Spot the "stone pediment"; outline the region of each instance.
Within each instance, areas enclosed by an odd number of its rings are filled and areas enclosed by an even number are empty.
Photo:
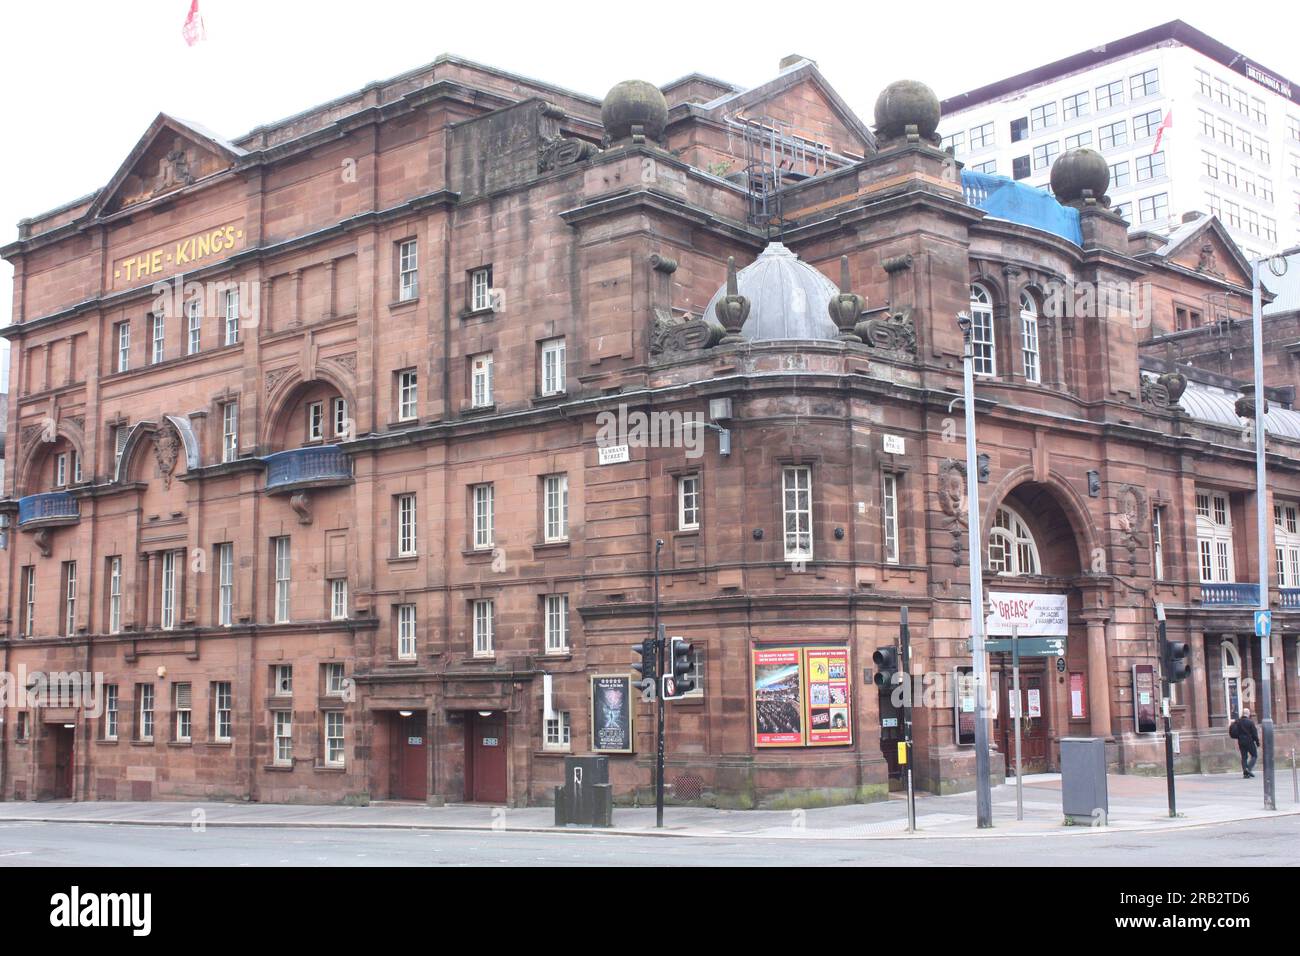
[[[243,151],[214,137],[197,127],[161,113],[139,141],[113,178],[96,199],[90,211],[92,216],[108,215],[176,191],[232,167]]]
[[[1214,217],[1206,217],[1201,220],[1199,227],[1182,236],[1174,235],[1164,253],[1169,261],[1190,270],[1240,286],[1249,286],[1251,282],[1250,266],[1222,224]]]

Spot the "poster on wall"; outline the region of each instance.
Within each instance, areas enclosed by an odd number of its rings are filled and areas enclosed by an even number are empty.
[[[1157,685],[1154,666],[1146,664],[1133,665],[1133,685],[1135,726],[1137,733],[1153,733],[1157,731]]]
[[[1081,672],[1072,672],[1069,676],[1070,710],[1071,719],[1087,719],[1087,705],[1085,675]]]
[[[807,648],[804,652],[806,681],[807,733],[807,745],[812,746],[852,744],[850,698],[849,659],[847,646]]]
[[[594,753],[632,753],[634,748],[633,715],[633,697],[631,685],[631,675],[623,674],[615,675],[591,675],[591,746]]]
[[[954,720],[955,742],[959,745],[973,744],[975,740],[976,694],[979,689],[973,674],[973,668],[969,666],[958,666],[955,670]]]
[[[805,742],[803,693],[804,687],[801,648],[776,648],[772,649],[755,649],[752,653],[755,733],[755,747],[802,746]]]

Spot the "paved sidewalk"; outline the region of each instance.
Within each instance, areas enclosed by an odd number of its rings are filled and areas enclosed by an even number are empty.
[[[566,828],[565,833],[620,834],[778,839],[875,839],[992,838],[1054,834],[1079,837],[1102,830],[1150,832],[1278,816],[1300,815],[1288,774],[1278,776],[1278,811],[1264,811],[1261,779],[1247,780],[1237,775],[1181,775],[1177,779],[1178,818],[1168,817],[1164,777],[1109,776],[1109,818],[1092,826],[1066,826],[1061,813],[1060,774],[1043,774],[1024,777],[1024,819],[1017,822],[1014,782],[993,789],[994,828],[980,831],[976,826],[974,793],[945,796],[918,795],[916,833],[906,833],[906,803],[899,797],[876,803],[790,811],[734,811],[668,806],[662,831],[654,827],[654,808],[615,807],[613,830]],[[416,804],[380,803],[365,807],[158,801],[146,802],[0,802],[0,823],[43,822],[192,827],[355,828],[554,831],[552,807],[511,808],[469,804],[432,807]]]

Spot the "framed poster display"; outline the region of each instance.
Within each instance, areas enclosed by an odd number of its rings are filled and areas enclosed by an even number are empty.
[[[632,753],[634,749],[634,708],[630,674],[595,674],[590,677],[590,700],[591,750],[596,753]]]

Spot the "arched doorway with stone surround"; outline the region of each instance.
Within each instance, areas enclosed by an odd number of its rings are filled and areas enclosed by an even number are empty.
[[[1098,606],[1098,587],[1089,580],[1096,537],[1085,506],[1059,477],[1049,473],[1036,478],[1028,467],[1007,475],[995,488],[984,516],[983,554],[985,589],[989,602],[1030,599],[1046,609],[1064,604],[1067,627],[1064,657],[1021,654],[1019,704],[1013,694],[1012,654],[1000,652],[990,653],[991,741],[1005,757],[1007,773],[1014,773],[1015,719],[1020,721],[1023,770],[1027,772],[1058,770],[1061,737],[1095,734],[1094,723],[1108,734],[1109,718],[1105,631],[1108,612]]]

